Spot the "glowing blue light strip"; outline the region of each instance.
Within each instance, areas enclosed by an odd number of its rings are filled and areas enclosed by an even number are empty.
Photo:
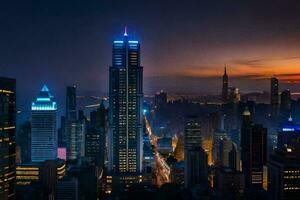
[[[45,102],[50,101],[52,100],[49,98],[43,98],[39,97],[38,96],[37,101],[47,101]]]
[[[32,102],[31,110],[36,111],[46,111],[57,110],[57,107],[56,102],[52,102],[51,104],[37,104],[34,102]]]
[[[292,132],[296,130],[293,128],[282,128],[282,131],[285,132]]]
[[[114,41],[114,43],[123,43],[123,41]]]
[[[129,41],[129,43],[133,43],[137,44],[139,42],[137,41]]]

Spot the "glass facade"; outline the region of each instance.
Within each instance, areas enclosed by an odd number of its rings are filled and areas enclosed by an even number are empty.
[[[143,153],[142,144],[142,128],[143,118],[142,116],[143,112],[142,108],[143,90],[143,69],[140,65],[140,45],[138,41],[132,41],[128,40],[128,36],[124,34],[124,40],[120,41],[113,41],[113,48],[112,65],[110,68],[109,109],[110,107],[109,118],[110,127],[109,144],[109,169],[118,174],[129,174],[140,173],[142,168],[142,157]]]
[[[32,124],[31,129],[32,133],[31,150],[31,160],[34,162],[41,162],[47,160],[53,160],[57,158],[57,139],[56,122],[57,106],[53,96],[50,93],[48,88],[44,85],[35,101],[32,104],[31,111],[32,109]]]
[[[16,145],[15,141],[16,111],[16,83],[15,79],[3,78],[0,77],[0,199],[6,200],[9,199],[15,199],[15,176]]]

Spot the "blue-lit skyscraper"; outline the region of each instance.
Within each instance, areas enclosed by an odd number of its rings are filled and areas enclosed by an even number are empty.
[[[138,41],[133,41],[129,40],[126,31],[125,31],[123,40],[113,42],[113,46],[112,65],[109,70],[110,74],[109,81],[109,125],[110,129],[109,138],[109,168],[113,173],[121,176],[124,175],[134,175],[140,173],[142,169],[143,144],[142,137],[143,109],[142,110],[143,96],[143,67],[140,66],[140,45]]]
[[[47,160],[51,160],[56,159],[57,155],[57,142],[56,121],[57,105],[55,101],[53,96],[50,94],[49,90],[46,85],[44,85],[35,101],[32,102],[31,110],[32,112],[32,125],[31,130],[32,130],[31,153],[31,158],[32,162],[41,162]]]

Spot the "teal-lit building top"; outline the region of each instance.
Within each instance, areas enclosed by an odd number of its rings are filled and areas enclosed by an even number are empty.
[[[36,99],[36,100],[32,102],[31,110],[37,110],[41,111],[43,110],[47,111],[52,110],[57,110],[57,105],[53,96],[51,95],[49,90],[47,86],[45,84],[40,91],[39,95]]]
[[[40,91],[37,98],[32,102],[31,111],[31,162],[43,162],[46,160],[55,160],[57,157],[57,129],[56,124],[57,124],[56,120],[57,116],[57,105],[47,86],[45,84]]]

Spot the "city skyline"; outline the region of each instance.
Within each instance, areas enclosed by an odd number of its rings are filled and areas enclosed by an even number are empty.
[[[288,0],[284,2],[274,1],[209,2],[196,0],[184,2],[154,0],[150,2],[134,0],[93,0],[88,2],[63,0],[46,1],[26,3],[20,2],[0,4],[0,73],[0,200],[47,199],[56,200],[113,199],[120,200],[134,199],[223,200],[298,200],[300,193],[300,57],[298,53],[300,49],[300,3]]]
[[[226,63],[232,83],[243,91],[264,90],[269,89],[268,78],[274,75],[279,78],[283,89],[289,88],[294,92],[300,92],[300,87],[293,83],[298,82],[300,61],[298,54],[300,44],[297,38],[299,31],[299,3],[289,1],[283,5],[276,1],[271,4],[255,1],[250,2],[229,3],[221,2],[217,4],[205,2],[192,1],[188,4],[162,2],[142,3],[136,1],[122,2],[116,1],[112,3],[105,1],[101,2],[79,3],[70,4],[66,1],[60,4],[47,2],[30,6],[22,3],[14,5],[7,3],[2,6],[6,9],[1,12],[0,19],[3,24],[0,52],[2,60],[1,69],[3,76],[14,77],[19,80],[17,88],[23,98],[18,104],[25,108],[26,102],[31,101],[39,85],[48,84],[59,99],[64,96],[64,90],[59,88],[59,85],[70,85],[77,84],[81,93],[96,95],[108,92],[108,71],[106,67],[110,62],[109,54],[110,44],[123,30],[124,26],[128,25],[128,32],[139,40],[144,45],[142,64],[147,67],[145,71],[145,93],[152,93],[161,89],[172,92],[203,92],[214,93],[219,91],[220,85],[219,77]],[[134,14],[124,13],[127,8],[132,8],[143,17],[137,19]],[[33,80],[31,74],[43,74]],[[176,86],[178,81],[183,81],[184,85]],[[89,82],[96,86],[92,90],[89,86]],[[9,18],[9,13],[15,13],[14,17]],[[18,37],[20,32],[23,37]]]

